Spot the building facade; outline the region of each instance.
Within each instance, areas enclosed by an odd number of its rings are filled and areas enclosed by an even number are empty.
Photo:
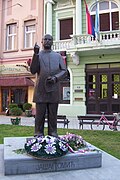
[[[53,49],[57,51],[66,51],[67,57],[67,64],[68,70],[70,74],[70,104],[61,104],[59,107],[59,112],[63,114],[67,114],[69,116],[74,116],[83,114],[100,114],[102,111],[108,114],[111,114],[115,112],[120,112],[120,50],[119,52],[120,44],[120,32],[119,28],[120,20],[120,1],[118,0],[115,1],[111,0],[96,0],[98,1],[88,0],[84,1],[82,0],[56,0],[52,1],[47,1],[45,8],[45,30],[47,33],[52,32],[54,39],[54,44]],[[97,33],[95,37],[87,33],[87,18],[85,2],[86,2],[89,11],[94,25],[95,25],[95,19],[97,14],[99,18],[99,33]],[[64,93],[64,86],[63,91]]]
[[[2,25],[0,31],[1,40],[0,57],[0,99],[1,97],[0,111],[4,110],[7,104],[7,100],[14,103],[20,99],[18,103],[21,105],[25,101],[32,102],[32,99],[34,87],[35,77],[29,73],[29,67],[23,67],[31,61],[34,43],[37,42],[40,46],[42,35],[48,33],[52,34],[54,39],[53,50],[61,53],[68,69],[68,76],[64,81],[60,82],[59,88],[60,92],[60,97],[59,114],[64,114],[68,116],[74,116],[88,114],[98,114],[103,111],[108,114],[112,114],[114,112],[120,112],[120,50],[119,52],[120,44],[120,32],[119,28],[120,10],[120,0],[112,1],[114,0],[96,0],[98,1],[90,0],[43,0],[26,0],[28,1],[19,0],[19,2],[14,0],[10,1],[5,0],[0,2],[1,10],[0,22]],[[87,19],[85,1],[87,5],[94,24],[95,26],[96,13],[98,13],[99,21],[99,31],[95,36],[88,34],[87,27]],[[18,86],[23,91],[21,95]]]
[[[43,0],[28,0],[26,1],[22,0],[16,1],[18,0],[1,0],[0,3],[0,112],[4,112],[6,107],[11,103],[17,103],[21,107],[26,102],[32,103],[32,99],[34,86],[34,78],[29,71],[29,65],[32,57],[33,51],[33,47],[36,42],[40,44],[43,33],[44,5]],[[33,106],[34,108],[34,103]]]

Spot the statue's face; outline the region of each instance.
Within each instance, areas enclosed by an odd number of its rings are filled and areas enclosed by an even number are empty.
[[[51,49],[52,43],[53,45],[53,39],[51,35],[48,34],[44,36],[42,42],[45,50],[46,49]]]

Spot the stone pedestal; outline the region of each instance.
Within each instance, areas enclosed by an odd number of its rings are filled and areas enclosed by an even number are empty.
[[[23,174],[38,173],[60,171],[73,170],[91,168],[97,168],[102,166],[102,154],[100,151],[96,151],[84,153],[68,153],[68,154],[57,159],[48,160],[44,160],[36,159],[27,155],[26,153],[20,154],[19,155],[19,150],[17,154],[16,151],[16,150],[25,148],[24,147],[24,145],[26,141],[26,138],[24,137],[15,137],[11,138],[4,138],[4,167],[5,175],[14,175]]]

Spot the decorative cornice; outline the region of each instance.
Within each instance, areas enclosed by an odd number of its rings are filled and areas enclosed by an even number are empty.
[[[25,19],[24,17],[24,21],[26,21],[36,19],[36,16],[30,15],[28,15]]]
[[[11,18],[13,19],[11,19],[5,23],[8,24],[6,25],[14,23],[18,23],[18,20]]]

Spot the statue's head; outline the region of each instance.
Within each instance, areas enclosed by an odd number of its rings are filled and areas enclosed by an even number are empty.
[[[51,47],[53,44],[53,37],[49,34],[45,34],[42,39],[42,43],[45,50],[47,50],[51,49]]]

